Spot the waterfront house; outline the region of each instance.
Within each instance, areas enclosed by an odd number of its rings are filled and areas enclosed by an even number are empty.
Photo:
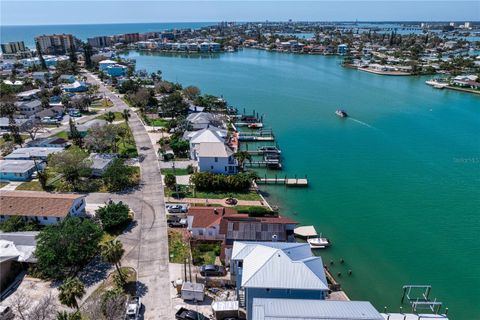
[[[65,193],[55,193],[31,191],[0,191],[0,201],[2,204],[0,207],[0,221],[4,221],[13,216],[18,216],[22,217],[26,220],[32,220],[44,225],[56,224],[68,216],[82,216],[85,212],[86,201],[85,200],[86,195]]]
[[[199,130],[208,128],[210,125],[215,126],[221,125],[221,121],[218,120],[212,113],[204,112],[199,112],[195,113],[192,113],[188,115],[186,119],[189,123],[191,127],[192,130]]]
[[[252,319],[253,313],[253,302],[255,298],[284,299],[299,299],[322,300],[326,298],[329,290],[321,257],[313,256],[309,244],[305,243],[271,242],[250,242],[234,241],[229,261],[231,274],[236,278],[236,290],[240,305],[245,307],[247,314],[247,319]]]
[[[14,121],[15,121],[15,125],[19,128],[20,131],[23,131],[32,125],[32,121],[28,119],[23,119],[15,118]],[[0,118],[0,131],[9,131],[10,129],[10,122],[9,118],[5,117],[1,117],[3,118]]]
[[[30,147],[51,148],[66,148],[69,144],[68,140],[63,139],[63,138],[54,137],[51,137],[47,138],[39,138],[28,142],[27,145]]]
[[[233,174],[237,173],[238,169],[238,161],[234,158],[234,154],[232,150],[222,142],[202,142],[195,147],[195,159],[197,159],[199,172],[207,172],[219,174]]]
[[[0,160],[0,180],[15,181],[27,181],[31,180],[33,174],[36,170],[36,163],[32,160]],[[40,167],[40,164],[37,165]]]
[[[106,59],[99,62],[99,70],[102,71],[106,71],[109,66],[117,64],[117,62],[113,60]]]
[[[324,300],[300,299],[255,298],[254,297],[252,307],[252,315],[250,320],[282,320],[287,319],[332,320],[384,320],[385,318],[374,308],[370,302],[364,301],[346,301]]]
[[[233,215],[238,214],[237,211],[230,208],[220,207],[222,208],[210,207],[190,207],[188,210],[187,220],[188,224],[187,229],[189,231],[192,238],[198,240],[223,240],[223,237],[219,234],[222,218],[226,215]]]
[[[4,157],[5,160],[35,160],[46,161],[49,155],[55,153],[60,152],[64,150],[63,148],[55,147],[28,147],[24,148],[18,148],[13,151],[9,154]]]
[[[128,67],[125,66],[120,64],[112,64],[114,65],[110,65],[105,69],[107,74],[110,76],[114,77],[118,77],[125,76],[127,72],[128,68]]]
[[[196,160],[196,155],[195,149],[200,143],[213,142],[220,142],[225,143],[227,135],[227,131],[223,129],[215,127],[210,127],[205,129],[197,131],[193,131],[185,132],[183,138],[188,141],[189,141],[190,145],[190,158]]]
[[[0,233],[0,288],[6,288],[10,282],[11,283],[21,270],[26,266],[37,261],[34,254],[36,247],[36,238],[39,232],[37,231],[27,231],[25,232],[4,232]]]
[[[272,241],[287,242],[294,242],[294,230],[297,224],[297,222],[289,218],[280,216],[273,216],[251,217],[247,214],[237,214],[228,214],[224,216],[220,223],[219,233],[225,241],[225,248],[231,248],[235,241],[261,241],[268,242]]]
[[[348,45],[346,44],[341,44],[339,45],[338,45],[337,49],[337,53],[340,55],[346,55],[348,52]]]
[[[62,88],[65,92],[73,93],[84,92],[88,90],[88,84],[84,82],[75,81],[75,82],[63,85]]]
[[[30,101],[24,101],[16,102],[15,104],[17,108],[17,109],[21,114],[26,116],[29,117],[42,110],[41,100],[32,100]]]

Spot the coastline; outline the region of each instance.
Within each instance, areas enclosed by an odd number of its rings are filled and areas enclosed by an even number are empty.
[[[462,88],[448,85],[448,86],[444,87],[451,90],[452,90],[464,92],[471,93],[475,94],[480,95],[480,90],[469,89],[467,88]]]
[[[412,76],[413,74],[405,72],[397,71],[380,71],[367,68],[360,68],[356,67],[357,70],[366,72],[379,75],[394,76]]]

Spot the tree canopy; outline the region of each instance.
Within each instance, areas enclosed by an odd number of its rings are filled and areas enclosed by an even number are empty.
[[[50,166],[54,171],[62,174],[67,183],[71,183],[74,189],[80,177],[89,176],[91,172],[91,160],[88,159],[88,153],[76,146],[73,146],[68,149],[62,152],[55,153],[49,156],[49,160],[48,162]]]
[[[105,230],[110,232],[115,231],[119,228],[126,225],[130,220],[129,213],[130,209],[127,205],[121,202],[115,203],[111,201],[107,205],[96,210],[96,215],[100,220],[104,229]]]
[[[37,238],[37,245],[35,255],[37,258],[37,268],[40,274],[46,278],[61,279],[65,277],[73,275],[89,262],[98,251],[98,245],[103,233],[101,229],[97,224],[90,220],[76,217],[67,217],[57,225],[46,226],[39,234]]]

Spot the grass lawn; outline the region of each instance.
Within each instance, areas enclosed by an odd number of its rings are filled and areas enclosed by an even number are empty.
[[[108,108],[113,107],[113,102],[112,102],[109,100],[100,100],[102,101],[97,101],[90,106],[90,108],[99,109],[104,109]]]
[[[121,112],[113,112],[115,116],[114,121],[122,121],[124,120],[123,115]],[[95,118],[97,119],[101,119],[106,120],[106,114],[104,114],[102,115]]]
[[[175,230],[168,230],[169,258],[170,263],[184,263],[185,259],[189,256],[189,247],[187,243],[183,239],[181,231]]]
[[[68,132],[66,131],[61,131],[57,133],[51,136],[51,137],[55,137],[62,138],[66,140],[68,140]]]
[[[189,175],[188,169],[184,168],[177,168],[174,170],[171,168],[162,168],[161,171],[162,175],[171,174],[173,174],[177,176]]]
[[[262,199],[258,193],[254,192],[243,192],[245,193],[237,192],[229,192],[213,191],[209,192],[205,191],[199,191],[193,192],[189,186],[179,185],[179,189],[180,197],[191,198],[199,198],[218,199],[222,199],[232,197],[240,200],[257,201],[261,201]],[[165,188],[165,195],[173,197],[176,195],[176,191]]]
[[[197,242],[192,244],[192,261],[194,265],[215,264],[216,257],[220,255],[221,247],[221,242]]]
[[[167,124],[168,122],[169,121],[161,118],[152,119],[152,118],[145,117],[144,120],[147,125],[151,126],[160,127],[165,127]]]
[[[41,185],[38,180],[34,181],[25,182],[19,185],[16,189],[16,190],[31,191],[43,191],[43,189]]]

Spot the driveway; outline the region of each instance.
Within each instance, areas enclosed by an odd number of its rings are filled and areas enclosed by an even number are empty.
[[[87,202],[96,203],[102,203],[110,198],[115,201],[121,200],[127,203],[136,214],[135,219],[138,225],[129,232],[119,237],[125,247],[126,251],[124,264],[137,268],[139,286],[136,291],[142,297],[142,301],[145,307],[144,319],[172,319],[173,315],[170,294],[170,285],[168,251],[168,239],[163,188],[157,156],[154,150],[152,143],[146,130],[136,113],[132,112],[129,122],[137,147],[138,153],[143,156],[144,160],[140,162],[141,176],[141,187],[136,191],[130,194],[119,195],[105,194],[90,194],[87,198]],[[105,94],[115,105],[108,110],[115,111],[120,111],[128,108],[124,101],[105,87],[97,78],[87,73],[88,81],[99,85],[99,92]]]

